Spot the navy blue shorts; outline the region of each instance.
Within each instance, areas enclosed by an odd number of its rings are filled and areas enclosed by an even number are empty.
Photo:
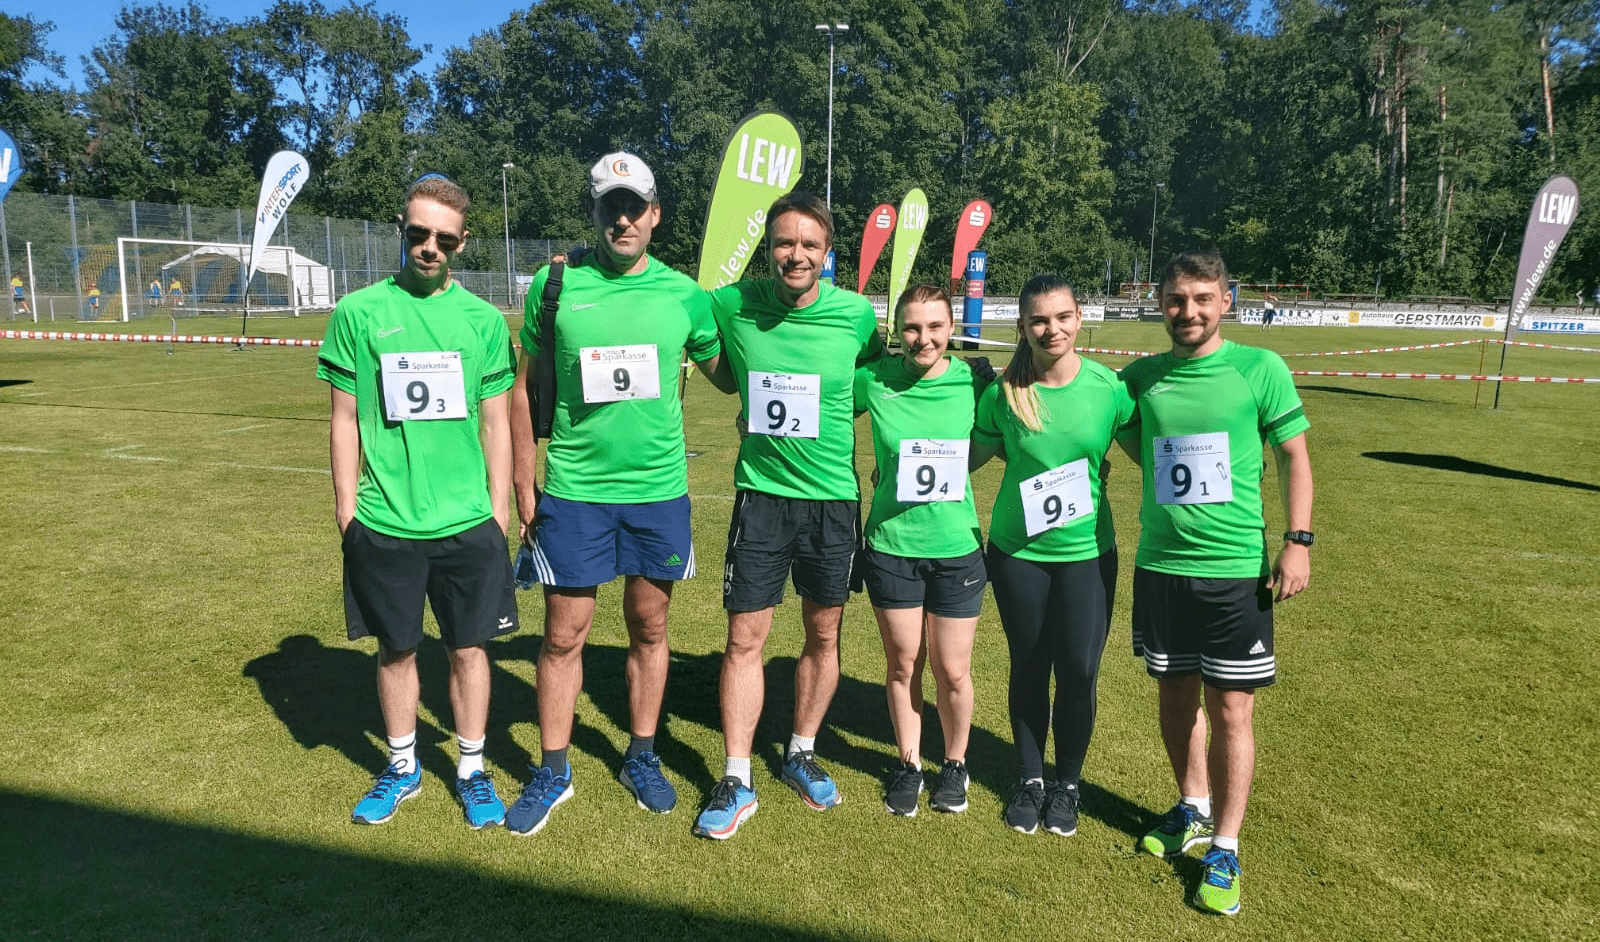
[[[545,493],[537,505],[532,553],[536,581],[548,587],[585,588],[605,584],[620,575],[640,576],[661,581],[675,581],[692,577],[696,573],[690,521],[690,502],[687,495],[664,501],[635,504],[601,504],[567,500]]]

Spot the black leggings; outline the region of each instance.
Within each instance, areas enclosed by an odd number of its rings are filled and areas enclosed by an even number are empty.
[[[1096,559],[1073,562],[1040,562],[1012,557],[990,544],[986,563],[1010,652],[1009,711],[1023,779],[1043,778],[1043,746],[1051,725],[1055,735],[1057,779],[1078,782],[1095,723],[1097,674],[1107,638],[1117,572],[1117,555],[1114,547]],[[1056,701],[1052,724],[1050,685],[1052,669],[1056,679]]]

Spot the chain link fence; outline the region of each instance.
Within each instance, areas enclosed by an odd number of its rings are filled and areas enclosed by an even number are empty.
[[[401,244],[393,223],[289,214],[274,233],[258,272],[247,287],[243,283],[255,221],[241,210],[12,192],[0,206],[0,268],[12,295],[6,313],[12,321],[116,321],[146,317],[238,316],[248,308],[252,316],[329,310],[341,296],[389,277],[401,263]],[[530,274],[571,245],[551,239],[510,239],[511,272],[505,271],[506,242],[492,237],[471,239],[456,260],[455,278],[469,291],[505,310],[520,309]]]

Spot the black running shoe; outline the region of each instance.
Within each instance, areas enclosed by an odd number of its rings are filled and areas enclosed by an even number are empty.
[[[1046,796],[1043,780],[1031,779],[1020,783],[1003,816],[1006,825],[1024,834],[1032,834],[1037,830]]]
[[[1050,786],[1046,804],[1043,811],[1043,819],[1046,830],[1054,834],[1065,837],[1075,834],[1078,822],[1079,788],[1077,784],[1058,780]]]
[[[905,762],[892,774],[886,789],[884,802],[887,809],[895,815],[913,817],[917,814],[920,795],[924,788],[924,780],[922,770],[917,766]]]
[[[969,775],[963,762],[947,759],[937,774],[930,798],[930,807],[937,811],[948,813],[957,813],[965,811],[968,806],[967,796],[969,781]]]

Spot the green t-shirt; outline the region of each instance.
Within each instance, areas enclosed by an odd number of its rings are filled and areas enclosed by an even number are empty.
[[[556,398],[551,439],[546,448],[545,491],[563,499],[594,503],[638,504],[671,499],[687,495],[687,469],[682,411],[679,395],[681,353],[686,349],[696,363],[716,357],[722,349],[709,308],[709,296],[691,279],[652,257],[642,273],[619,275],[601,266],[593,252],[578,264],[565,267],[555,325]],[[521,342],[536,368],[539,348],[540,305],[548,268],[536,275],[527,294]]]
[[[817,299],[805,308],[791,308],[778,301],[771,280],[745,280],[718,290],[712,294],[712,307],[738,387],[750,433],[742,442],[735,473],[735,487],[785,497],[815,500],[857,500],[859,495],[854,463],[853,387],[855,367],[884,354],[871,303],[864,297],[821,282]]]
[[[1095,558],[1116,547],[1114,526],[1101,475],[1101,465],[1117,431],[1130,421],[1135,404],[1113,370],[1084,357],[1076,377],[1063,387],[1033,386],[1041,400],[1042,431],[1030,432],[1013,416],[1000,381],[991,384],[978,404],[974,442],[1003,448],[1007,466],[993,506],[988,540],[1010,556],[1038,561],[1071,562]]]
[[[1197,359],[1178,359],[1169,352],[1137,360],[1124,369],[1121,376],[1139,405],[1125,441],[1137,442],[1143,470],[1142,533],[1136,562],[1140,567],[1175,575],[1202,578],[1254,578],[1269,573],[1261,485],[1265,472],[1263,443],[1281,444],[1305,432],[1309,425],[1287,366],[1276,353],[1228,341],[1214,353]]]
[[[955,558],[972,552],[981,545],[981,535],[967,471],[967,448],[972,431],[980,382],[965,362],[947,355],[947,367],[938,377],[918,379],[907,370],[903,356],[883,357],[855,370],[854,408],[870,413],[878,478],[865,531],[866,544],[880,552],[911,558]],[[903,450],[913,458],[922,453],[927,459],[902,462]],[[902,493],[913,499],[901,501]]]
[[[392,277],[343,297],[330,319],[318,362],[317,377],[356,397],[362,458],[354,516],[373,530],[405,539],[436,539],[459,533],[493,517],[478,418],[480,401],[506,393],[515,381],[515,360],[504,315],[457,284],[433,297],[417,298],[398,286]]]

